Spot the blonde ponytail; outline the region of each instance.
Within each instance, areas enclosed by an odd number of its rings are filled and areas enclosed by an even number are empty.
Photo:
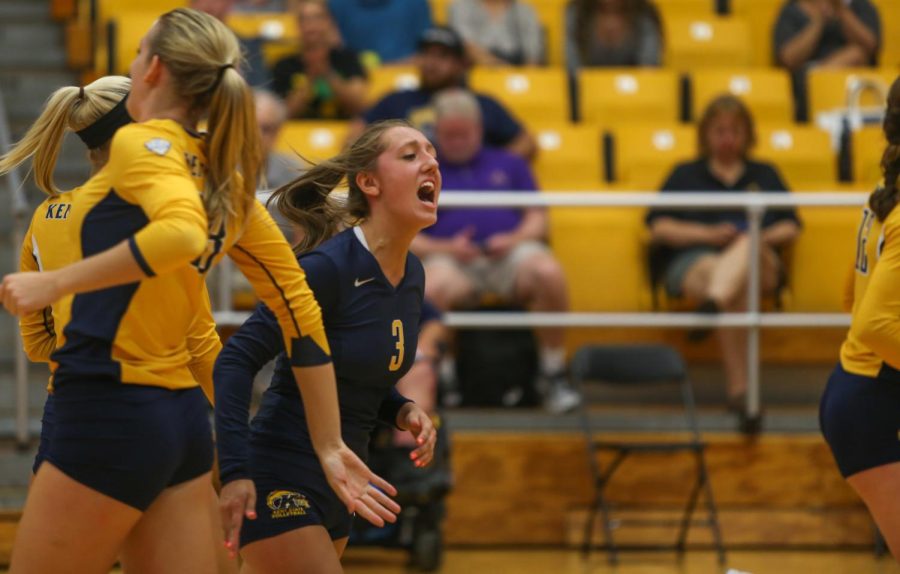
[[[255,197],[255,188],[262,161],[261,146],[252,92],[238,71],[243,62],[237,38],[222,22],[207,14],[187,8],[179,8],[163,15],[155,27],[155,31],[149,40],[151,53],[157,55],[172,74],[178,96],[189,101],[192,113],[198,116],[208,112],[207,161],[208,169],[204,199],[211,229],[217,229],[230,217],[246,212]]]
[[[21,140],[14,145],[10,151],[0,157],[0,175],[4,174],[33,157],[32,171],[35,183],[42,191],[52,196],[61,193],[52,180],[62,142],[67,130],[78,131],[90,126],[110,111],[125,98],[130,89],[130,79],[119,76],[102,77],[84,88],[64,87],[57,90],[50,96],[40,115]]]
[[[35,183],[41,190],[49,195],[54,196],[60,193],[53,181],[53,174],[61,145],[70,121],[74,106],[79,102],[79,87],[64,87],[55,91],[48,100],[41,114],[22,139],[14,145],[12,149],[0,158],[0,175],[5,174],[31,157],[34,158],[32,169]]]

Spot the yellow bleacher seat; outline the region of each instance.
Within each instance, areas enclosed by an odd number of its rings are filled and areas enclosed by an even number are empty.
[[[784,4],[784,0],[732,0],[732,14],[745,20],[748,26],[752,53],[752,65],[757,66],[769,66],[774,65],[773,52],[773,31],[779,13]]]
[[[448,23],[449,9],[449,5],[453,0],[429,0],[433,22],[437,24],[444,25]]]
[[[188,0],[140,0],[138,3],[133,0],[96,0],[97,18],[97,22],[102,25],[112,18],[124,13],[133,12],[151,12],[156,14],[157,16],[179,7],[186,7],[190,4]]]
[[[330,158],[340,152],[346,139],[348,130],[348,124],[344,122],[324,121],[290,121],[284,125],[276,143],[276,150],[290,154],[298,154],[307,160],[315,162]]]
[[[526,124],[551,121],[564,122],[569,119],[568,84],[564,70],[560,68],[523,67],[519,68],[491,68],[477,67],[470,74],[470,85],[474,91],[493,96],[505,105],[518,119]]]
[[[888,68],[882,69],[854,68],[852,69],[814,69],[810,71],[808,76],[809,88],[809,105],[811,122],[815,120],[816,114],[846,107],[847,103],[847,89],[852,82],[857,79],[872,80],[882,83],[887,89],[898,75],[897,69]],[[860,101],[863,106],[884,107],[884,101],[880,100],[871,93],[867,93]]]
[[[634,208],[605,208],[555,207],[550,209],[550,244],[565,272],[569,290],[571,309],[575,311],[641,311],[650,309],[650,298],[645,249],[646,230],[643,221],[645,210]]]
[[[886,143],[883,132],[880,126],[868,126],[852,133],[851,145],[852,149],[853,180],[864,189],[871,189],[882,179],[882,173],[880,165],[882,156]]]
[[[131,62],[136,56],[141,38],[145,35],[159,16],[158,12],[124,12],[110,19],[112,35],[108,39],[109,45],[106,53],[109,61],[100,64],[108,73],[113,74],[128,75]]]
[[[715,0],[657,0],[652,4],[656,7],[662,21],[664,22],[674,18],[705,18],[715,16]]]
[[[698,122],[705,108],[712,99],[724,93],[730,93],[741,98],[750,109],[756,123],[787,123],[793,121],[793,104],[790,79],[786,71],[778,69],[765,69],[760,68],[736,71],[724,70],[697,70],[691,74],[693,119]]]
[[[841,312],[846,275],[851,269],[856,245],[854,240],[859,222],[860,207],[803,207],[798,209],[798,214],[803,224],[803,230],[792,248],[792,263],[789,270],[788,285],[790,296],[785,298],[785,310],[792,312]]]
[[[613,155],[613,162],[616,181],[641,190],[658,190],[677,163],[691,160],[697,157],[697,133],[695,127],[676,124],[667,126],[649,125],[627,125],[613,131],[614,148]]]
[[[619,68],[617,69],[584,69],[579,72],[578,83],[579,104],[581,121],[599,124],[606,127],[637,122],[656,122],[668,124],[679,120],[679,82],[677,74],[672,70]]]
[[[381,66],[368,71],[369,79],[368,98],[369,104],[374,104],[390,93],[395,91],[417,89],[419,86],[419,76],[417,70],[414,66]]]
[[[832,148],[830,136],[827,132],[814,127],[787,125],[777,127],[757,127],[757,145],[753,152],[754,157],[775,164],[785,181],[789,189],[801,191],[833,189],[837,176],[837,164],[836,151]]]
[[[227,25],[236,35],[242,38],[260,38],[265,40],[262,47],[263,59],[267,67],[272,67],[280,59],[297,52],[299,48],[300,36],[297,19],[293,13],[285,12],[280,13],[266,12],[233,12],[228,16]]]
[[[666,44],[664,62],[667,67],[682,71],[686,71],[704,67],[733,67],[749,66],[752,62],[752,50],[750,44],[749,26],[742,18],[734,16],[726,17],[713,16],[704,18],[673,18],[664,22]]]
[[[598,190],[605,187],[602,177],[602,157],[601,134],[599,127],[595,125],[562,123],[543,125],[534,129],[539,151],[532,165],[540,189],[549,191]]]

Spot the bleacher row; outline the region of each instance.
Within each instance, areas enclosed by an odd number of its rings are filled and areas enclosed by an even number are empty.
[[[666,47],[664,61],[666,67],[680,71],[713,66],[738,67],[768,67],[774,65],[771,42],[773,27],[783,0],[653,0],[662,20]],[[126,0],[96,0],[96,20],[102,27],[112,21],[131,30],[130,23],[141,22],[137,35],[122,30],[118,40],[124,46],[135,45],[142,32],[146,30],[145,21],[166,10],[186,4],[185,0],[144,0],[139,3]],[[237,33],[244,36],[265,37],[272,41],[270,59],[282,55],[296,44],[298,33],[296,23],[290,14],[271,14],[235,13],[229,23]],[[564,66],[565,6],[569,0],[521,0],[534,7],[544,31],[547,63],[551,66]],[[900,37],[890,31],[900,29],[900,4],[893,0],[872,0],[880,12],[883,34],[883,42],[879,60],[882,66],[893,67],[900,63]],[[430,0],[434,20],[443,24],[447,19],[447,8],[452,0]],[[134,51],[127,48],[120,51],[113,69],[121,69],[121,63],[129,61]],[[102,57],[97,60],[106,66],[107,59]],[[102,41],[99,47],[106,53]]]
[[[747,102],[757,120],[758,142],[754,156],[777,164],[791,190],[869,190],[880,176],[879,161],[883,144],[880,128],[867,127],[853,134],[849,146],[852,180],[838,183],[838,143],[833,133],[793,122],[793,101],[787,72],[771,66],[771,29],[782,0],[731,0],[730,15],[716,15],[716,0],[656,0],[666,30],[665,66],[658,69],[586,69],[569,79],[562,63],[564,0],[523,0],[535,6],[547,33],[549,66],[537,68],[475,68],[470,75],[471,88],[493,95],[510,108],[536,136],[540,151],[533,165],[541,189],[615,191],[657,189],[674,164],[696,155],[696,120],[707,102],[722,92],[732,92]],[[641,209],[552,208],[550,240],[567,273],[573,311],[648,311],[653,307],[646,262],[647,236]],[[804,231],[792,251],[783,303],[786,311],[839,311],[858,218],[857,208],[801,208]],[[877,0],[885,30],[880,69],[816,70],[809,76],[810,117],[846,106],[847,83],[857,78],[870,78],[889,86],[900,69],[900,36],[889,32],[900,28],[900,4],[894,0]],[[147,0],[138,8],[121,0],[97,0],[100,22],[107,22],[109,52],[96,61],[108,63],[110,72],[125,72],[140,38],[160,12],[185,3],[177,0]],[[295,151],[312,160],[328,157],[342,147],[348,126],[340,122],[288,122],[277,145],[283,151]],[[290,14],[234,14],[229,24],[240,36],[268,38],[265,55],[268,62],[297,49],[296,23]],[[417,77],[414,67],[387,67],[370,70],[370,101],[374,102],[391,90],[416,87]],[[448,0],[431,0],[436,22],[445,19]],[[863,99],[863,105],[883,105],[875,99]]]

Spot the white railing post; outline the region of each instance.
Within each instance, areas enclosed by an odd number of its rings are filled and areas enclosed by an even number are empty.
[[[747,219],[750,244],[750,249],[747,285],[747,311],[750,316],[751,324],[747,331],[747,378],[746,401],[746,414],[751,419],[757,417],[760,411],[760,358],[759,354],[760,328],[759,324],[761,287],[760,259],[762,250],[762,221],[764,209],[759,206],[748,206],[747,211]]]

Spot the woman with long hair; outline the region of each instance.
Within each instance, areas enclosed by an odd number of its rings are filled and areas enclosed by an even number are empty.
[[[378,420],[411,432],[417,445],[410,455],[415,465],[422,468],[432,460],[436,434],[427,412],[399,394],[393,387],[415,362],[417,336],[424,294],[424,269],[408,246],[419,231],[435,222],[441,178],[433,146],[422,134],[401,120],[371,124],[347,151],[313,167],[301,177],[275,191],[273,198],[282,213],[302,231],[303,238],[295,248],[322,310],[328,341],[333,350],[344,439],[357,455],[366,459],[369,436]],[[233,549],[240,543],[245,572],[341,572],[340,558],[349,534],[351,515],[329,487],[310,440],[309,423],[296,389],[280,341],[279,324],[263,304],[228,341],[215,365],[216,423],[221,472],[223,521]],[[253,379],[261,367],[278,355],[277,369],[253,423],[248,428],[248,411]],[[400,510],[374,486],[368,493],[390,512]],[[329,195],[343,181],[349,189],[345,203]],[[244,508],[255,508],[254,519],[242,522]]]
[[[870,196],[867,206],[862,210],[860,226],[856,238],[851,326],[841,348],[839,362],[830,377],[820,403],[820,426],[842,475],[864,501],[883,535],[895,559],[900,560],[900,443],[897,436],[900,410],[900,295],[896,289],[900,278],[900,212],[896,208],[900,194],[900,78],[890,88],[883,128],[887,143],[881,164],[884,179]]]

